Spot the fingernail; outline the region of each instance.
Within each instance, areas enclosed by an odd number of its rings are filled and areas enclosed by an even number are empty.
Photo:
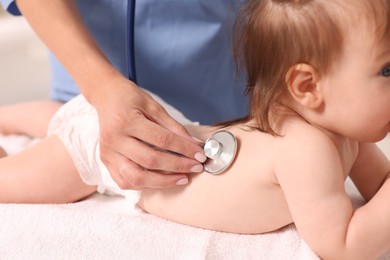
[[[202,172],[203,170],[203,166],[198,164],[199,165],[195,165],[191,168],[191,172],[198,173]]]
[[[176,185],[184,185],[188,184],[188,178],[181,178],[183,179],[179,179],[176,183]]]
[[[202,163],[206,161],[207,157],[203,154],[199,152],[197,152],[194,157],[196,160]]]

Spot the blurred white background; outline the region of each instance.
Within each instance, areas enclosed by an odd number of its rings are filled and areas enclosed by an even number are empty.
[[[50,73],[47,53],[46,49],[40,40],[35,35],[23,17],[14,17],[2,10],[0,5],[0,98],[0,105],[29,100],[48,98],[49,94],[49,89]]]

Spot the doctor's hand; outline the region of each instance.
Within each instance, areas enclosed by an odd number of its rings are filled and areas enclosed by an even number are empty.
[[[205,157],[199,143],[192,139],[185,129],[168,115],[164,109],[147,94],[130,81],[121,75],[112,65],[103,53],[85,25],[79,13],[76,1],[72,0],[51,1],[37,0],[17,0],[17,5],[34,30],[72,76],[87,100],[94,106],[98,113],[100,126],[100,147],[102,160],[119,186],[124,189],[141,189],[147,187],[158,188],[186,184],[188,172],[201,172],[203,168],[201,162]],[[166,150],[183,155],[179,156],[161,151]]]
[[[168,115],[164,108],[147,93],[130,81],[124,78],[110,83],[111,86],[104,91],[100,91],[94,94],[92,103],[98,112],[100,128],[100,145],[101,159],[108,169],[112,177],[122,189],[165,188],[188,184],[187,174],[202,172],[204,167],[200,164],[206,160],[200,143],[192,138],[188,133],[185,128]]]

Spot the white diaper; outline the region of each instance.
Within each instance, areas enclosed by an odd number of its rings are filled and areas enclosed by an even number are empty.
[[[50,122],[48,130],[48,135],[57,135],[61,140],[69,152],[78,171],[83,181],[89,185],[96,185],[98,193],[116,194],[126,196],[126,192],[120,189],[113,179],[100,158],[99,133],[99,125],[96,110],[86,100],[81,94],[68,102],[58,110]],[[156,100],[167,110],[167,112],[181,124],[197,124],[189,120],[181,113],[176,109],[169,105],[156,95],[149,93]]]

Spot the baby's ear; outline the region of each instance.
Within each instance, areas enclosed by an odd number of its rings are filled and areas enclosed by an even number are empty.
[[[310,65],[302,63],[293,66],[289,69],[286,75],[286,84],[289,92],[295,101],[308,108],[315,109],[321,106],[323,101],[322,93],[320,88],[320,84],[318,84],[319,76],[317,70]]]

